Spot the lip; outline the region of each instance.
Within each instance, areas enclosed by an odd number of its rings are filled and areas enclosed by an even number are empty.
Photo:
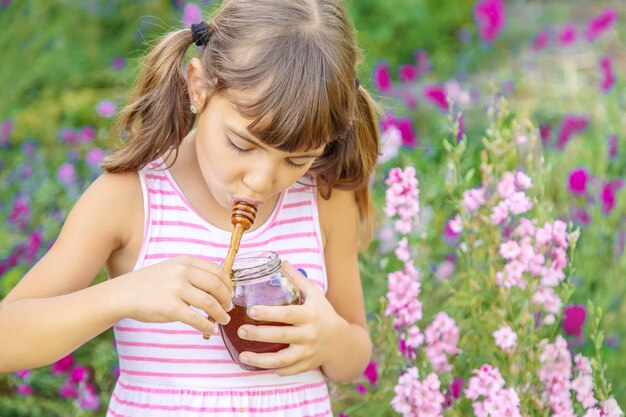
[[[255,206],[260,206],[264,203],[263,200],[261,200],[253,198],[240,196],[233,196],[233,197],[231,201],[231,209],[235,202],[242,201]]]

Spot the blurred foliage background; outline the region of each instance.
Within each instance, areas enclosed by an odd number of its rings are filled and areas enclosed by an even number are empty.
[[[577,289],[572,301],[582,305],[590,298],[605,310],[606,360],[618,403],[626,403],[626,380],[624,306],[626,263],[623,243],[626,224],[626,201],[623,190],[617,190],[615,206],[610,214],[603,214],[599,194],[602,183],[626,178],[624,102],[626,55],[623,43],[625,2],[614,0],[591,2],[580,0],[511,0],[506,2],[506,25],[494,43],[481,42],[472,10],[477,1],[395,0],[353,0],[346,2],[357,31],[364,61],[358,70],[361,81],[378,99],[389,114],[408,119],[417,141],[414,146],[404,147],[389,161],[382,163],[376,177],[374,195],[380,214],[384,205],[384,178],[390,166],[413,165],[417,170],[426,220],[420,232],[429,243],[422,268],[427,277],[423,292],[426,305],[430,289],[437,295],[437,268],[457,250],[443,235],[451,208],[435,201],[443,188],[446,166],[440,140],[450,134],[450,115],[422,98],[425,85],[446,85],[448,93],[455,87],[470,103],[458,105],[463,111],[470,166],[479,165],[482,133],[487,125],[484,104],[497,95],[507,97],[513,117],[527,118],[537,127],[549,127],[552,132],[543,149],[551,170],[546,178],[547,198],[556,217],[582,225],[582,235],[575,260]],[[0,297],[5,296],[54,240],[72,204],[99,172],[97,165],[100,150],[106,151],[111,123],[129,94],[142,55],[156,37],[173,28],[182,28],[188,4],[182,1],[82,1],[56,0],[48,2],[2,0],[0,8],[0,60],[0,217],[4,226],[0,232]],[[103,415],[117,374],[111,330],[76,351],[70,364],[37,369],[26,375],[0,375],[0,416],[50,416]],[[387,259],[383,232],[386,225],[382,213],[378,237],[362,257],[362,275],[369,317],[379,310],[386,288]],[[582,40],[585,22],[609,6],[620,16],[614,28],[594,43]],[[566,114],[584,115],[590,119],[589,127],[564,149],[553,146],[556,134]],[[568,175],[579,166],[589,171],[594,195],[574,196],[568,189]],[[599,91],[598,59],[607,55],[613,59],[617,82],[610,94]],[[428,70],[413,82],[404,82],[396,73],[402,65],[415,65],[417,50],[428,56]],[[73,382],[78,388],[76,396],[59,394],[68,383],[68,371],[79,365],[88,370],[88,378]],[[566,45],[555,40],[560,30],[570,22],[579,29],[577,41]],[[382,92],[376,77],[381,64],[390,67],[393,87]],[[540,50],[531,47],[544,28],[550,35],[549,46]],[[617,156],[610,158],[607,137],[616,135]],[[211,1],[196,3],[207,17],[216,5]],[[580,209],[586,212],[590,222],[580,221]],[[98,398],[97,404],[89,403],[90,393]],[[586,350],[584,339],[576,348]]]

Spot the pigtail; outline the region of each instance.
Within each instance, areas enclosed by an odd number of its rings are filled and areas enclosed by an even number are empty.
[[[136,171],[157,158],[177,149],[182,140],[192,130],[196,115],[191,113],[187,84],[183,72],[183,59],[188,48],[193,43],[190,29],[183,29],[165,35],[145,58],[129,105],[122,111],[112,132],[112,138],[127,138],[124,143],[102,162],[102,169],[111,172],[119,172]]]
[[[365,89],[359,86],[356,90],[356,103],[354,120],[351,126],[343,136],[327,144],[324,154],[316,160],[310,170],[318,179],[321,194],[323,198],[329,199],[333,188],[355,191],[355,196],[359,211],[361,228],[360,233],[361,241],[359,245],[363,248],[368,244],[373,234],[374,226],[374,209],[369,193],[369,185],[371,177],[376,167],[379,151],[380,136],[377,121],[381,110]]]

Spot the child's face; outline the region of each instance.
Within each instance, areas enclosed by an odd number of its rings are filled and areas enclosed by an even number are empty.
[[[199,116],[195,139],[197,158],[205,181],[214,199],[223,208],[230,209],[234,200],[244,199],[256,204],[262,203],[284,190],[305,174],[317,156],[322,155],[323,147],[312,151],[290,153],[281,151],[263,144],[248,131],[247,127],[252,121],[241,116],[232,103],[223,97],[215,95],[211,98],[207,107]]]

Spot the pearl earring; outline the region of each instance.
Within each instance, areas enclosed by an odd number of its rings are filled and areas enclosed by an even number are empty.
[[[190,107],[190,109],[191,113],[196,114],[198,113],[198,109],[195,105],[191,104]]]

